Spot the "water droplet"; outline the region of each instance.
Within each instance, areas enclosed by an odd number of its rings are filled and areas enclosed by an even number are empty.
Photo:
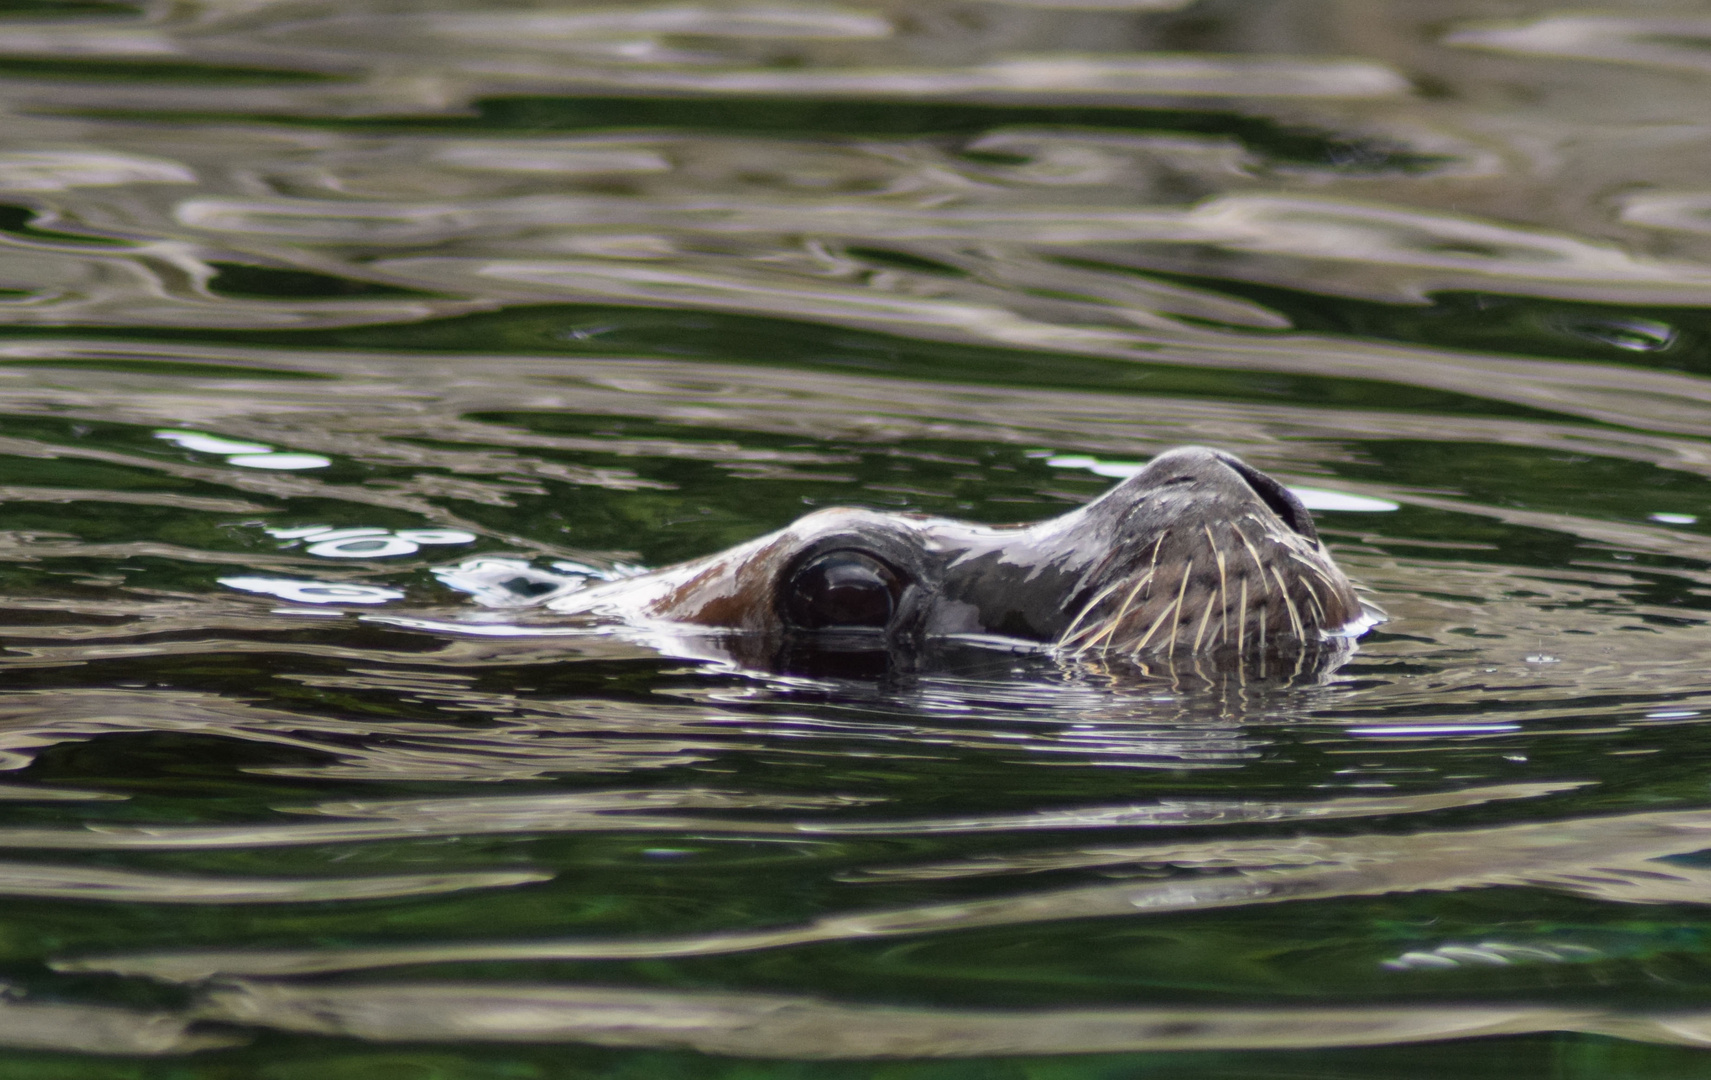
[[[412,554],[419,549],[417,544],[393,535],[379,536],[363,536],[321,541],[307,548],[308,554],[330,558],[381,558]]]
[[[1629,352],[1653,352],[1667,349],[1677,338],[1676,330],[1668,324],[1652,320],[1632,318],[1614,318],[1610,319],[1557,319],[1556,324],[1559,329],[1568,334]]]
[[[311,532],[302,534],[306,537],[311,537],[318,542],[340,540],[356,537],[371,537],[388,535],[390,530],[379,527],[354,527],[339,529],[332,529],[325,527],[318,527]]]
[[[319,455],[300,453],[257,453],[253,454],[241,454],[227,458],[229,464],[247,468],[275,470],[299,470],[328,467],[331,463],[330,459]]]
[[[471,543],[477,539],[476,534],[461,530],[449,529],[409,529],[398,530],[395,534],[398,538],[421,545],[451,545]]]
[[[173,429],[162,429],[154,432],[155,437],[172,443],[184,449],[196,452],[227,455],[234,454],[268,454],[273,450],[270,445],[231,440],[199,432]]]
[[[219,583],[235,589],[269,595],[296,602],[318,604],[342,603],[355,604],[376,604],[401,598],[406,594],[396,589],[358,584],[326,583],[278,578],[252,577],[230,577],[218,579]]]

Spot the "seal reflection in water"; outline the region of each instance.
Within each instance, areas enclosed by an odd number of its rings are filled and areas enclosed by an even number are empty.
[[[1167,452],[1092,503],[1052,520],[1015,527],[990,527],[919,515],[842,508],[817,511],[782,530],[710,557],[557,598],[549,608],[724,631],[723,650],[747,666],[829,673],[870,673],[896,667],[912,669],[967,646],[1042,651],[1070,661],[1120,662],[1143,673],[1230,671],[1285,678],[1324,668],[1352,652],[1352,639],[1376,620],[1323,547],[1306,507],[1281,484],[1226,452],[1192,446]]]

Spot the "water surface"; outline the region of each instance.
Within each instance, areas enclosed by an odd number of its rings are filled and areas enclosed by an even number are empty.
[[[1711,756],[1703,749],[1711,692],[1711,152],[1711,15],[1697,5],[1177,0],[928,0],[904,5],[12,1],[0,5],[0,970],[0,1072],[35,1078],[1126,1077],[1700,1076],[1711,1037]],[[606,577],[708,553],[839,503],[1012,523],[1063,513],[1163,448],[1216,444],[1314,494],[1322,534],[1390,619],[1325,679],[1245,687],[991,658],[950,670],[846,680],[752,671],[677,637],[557,626],[477,586],[515,574]]]

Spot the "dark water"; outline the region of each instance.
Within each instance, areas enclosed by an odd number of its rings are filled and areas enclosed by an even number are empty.
[[[1711,7],[1631,1],[1591,13],[1495,0],[885,0],[859,7],[756,2],[546,6],[364,0],[4,1],[0,23],[0,1059],[5,1078],[524,1080],[594,1077],[1185,1078],[1687,1077],[1711,1075],[1711,381]],[[1217,444],[1309,490],[1337,557],[1392,617],[1324,682],[1233,693],[1042,667],[843,681],[748,672],[662,635],[571,632],[449,587],[502,563],[606,575],[712,552],[830,504],[916,509],[994,523],[1047,517],[1097,495],[1125,465],[1185,442]]]

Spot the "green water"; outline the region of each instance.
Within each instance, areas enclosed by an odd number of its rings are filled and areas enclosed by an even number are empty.
[[[1631,2],[1589,13],[1493,2],[927,0],[903,5],[117,3],[0,2],[0,985],[0,1076],[44,1080],[567,1080],[598,1077],[1027,1080],[1706,1077],[1711,1024],[1711,534],[1711,198],[1705,192],[1709,15]],[[450,587],[481,573],[619,574],[720,551],[829,505],[856,505],[998,523],[1046,519],[1098,496],[1126,466],[1187,442],[1222,446],[1307,492],[1336,559],[1389,616],[1339,670],[1284,686],[1153,681],[999,654],[948,669],[841,679],[752,671],[707,641],[656,626],[588,627]]]

